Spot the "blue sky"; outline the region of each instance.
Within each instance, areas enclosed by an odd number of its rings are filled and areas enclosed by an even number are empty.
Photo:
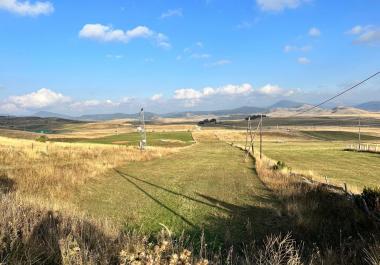
[[[380,2],[376,0],[329,1],[325,0],[205,0],[183,1],[154,0],[94,1],[72,1],[54,0],[44,1],[0,0],[0,113],[27,114],[42,110],[56,111],[69,114],[123,112],[137,112],[141,105],[150,111],[161,112],[195,109],[219,109],[237,107],[244,105],[265,106],[282,99],[314,103],[380,70]],[[356,91],[339,99],[335,104],[354,104],[369,100],[380,100],[380,78],[376,78]]]

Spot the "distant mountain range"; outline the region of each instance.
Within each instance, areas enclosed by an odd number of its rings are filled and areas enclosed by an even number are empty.
[[[364,103],[354,106],[356,107],[354,108],[356,108],[369,111],[380,111],[380,101],[372,101]]]
[[[305,108],[310,105],[304,103],[287,100],[282,100],[272,105],[265,107],[244,106],[239,108],[219,110],[201,111],[194,111],[174,112],[163,114],[158,114],[150,112],[145,112],[145,119],[150,120],[158,118],[182,118],[196,116],[203,116],[207,115],[216,116],[233,116],[262,113],[268,113],[273,111],[277,112],[283,110],[292,111]],[[49,118],[54,117],[58,118],[75,120],[94,121],[121,119],[139,119],[139,113],[129,114],[122,113],[100,114],[92,114],[77,116],[71,116],[45,111],[41,111],[34,114],[33,116],[44,118]],[[380,111],[380,101],[371,101],[351,107],[338,107],[332,109],[332,113],[339,111],[340,113],[345,108],[347,112],[349,111],[354,113],[355,109],[359,109],[355,112],[360,112],[360,110],[371,111]]]

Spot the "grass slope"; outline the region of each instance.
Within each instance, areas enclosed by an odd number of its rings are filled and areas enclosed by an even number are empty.
[[[349,132],[345,131],[302,131],[302,133],[317,139],[329,141],[342,141],[357,140],[358,138],[358,133]],[[373,135],[361,134],[361,139],[365,141],[376,140],[380,140],[380,137],[372,136]]]
[[[244,153],[237,149],[221,142],[203,142],[192,146],[179,153],[150,161],[129,163],[99,180],[90,184],[78,197],[78,206],[97,216],[110,218],[129,227],[138,228],[143,231],[152,232],[162,229],[160,224],[164,224],[177,234],[184,230],[191,234],[198,234],[204,228],[208,240],[239,241],[244,241],[245,236],[254,234],[258,238],[269,232],[274,232],[279,229],[280,223],[276,208],[276,203],[271,194],[259,180],[254,170],[252,160],[244,162]]]
[[[312,171],[316,173],[333,179],[341,183],[347,183],[361,188],[365,186],[375,186],[380,184],[380,154],[375,154],[343,151],[346,144],[342,142],[303,141],[301,142],[294,142],[278,143],[270,142],[264,143],[264,153],[270,158],[283,161],[289,166],[294,169],[308,171]]]

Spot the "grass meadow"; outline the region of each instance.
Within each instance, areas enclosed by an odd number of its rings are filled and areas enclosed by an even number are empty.
[[[193,140],[191,132],[187,131],[174,131],[170,132],[147,132],[148,145],[153,146],[176,147],[187,146],[192,144]],[[108,144],[112,144],[134,146],[138,146],[141,138],[140,134],[137,132],[126,133],[113,135],[109,135],[101,137],[95,138],[54,138],[51,140],[58,141],[76,143],[87,143]]]
[[[344,193],[316,185],[305,184],[300,176],[288,170],[274,170],[274,160],[283,160],[293,170],[315,170],[316,174],[330,174],[329,179],[340,178],[352,185],[376,185],[379,155],[341,151],[347,141],[319,140],[302,132],[265,132],[264,137],[264,160],[254,155],[248,157],[237,145],[244,146],[245,134],[241,131],[207,129],[194,132],[156,132],[148,137],[148,142],[168,140],[187,144],[163,146],[150,146],[144,151],[120,141],[137,141],[131,133],[92,138],[93,143],[81,143],[81,137],[74,138],[75,143],[65,142],[46,142],[0,137],[0,263],[9,264],[213,264],[291,264],[295,265],[332,264],[374,264],[380,259],[379,226],[354,204],[356,199],[348,199]],[[356,170],[361,170],[369,175],[358,177]]]
[[[380,182],[380,155],[375,153],[357,152],[345,151],[344,149],[350,144],[357,143],[357,133],[341,131],[287,131],[277,132],[270,131],[263,134],[263,153],[268,157],[274,160],[283,162],[294,172],[299,172],[310,176],[321,181],[325,181],[325,176],[332,183],[342,186],[346,183],[349,189],[355,192],[361,192],[365,186],[377,187]],[[217,132],[219,139],[229,142],[233,142],[241,146],[245,146],[245,132],[230,132],[226,130]],[[362,139],[363,143],[376,143],[380,144],[378,136],[366,134],[362,134]],[[258,136],[256,136],[255,146],[258,147]]]
[[[98,217],[107,216],[115,220],[121,225],[147,232],[158,232],[163,226],[170,227],[172,232],[178,235],[184,230],[193,235],[200,234],[203,229],[208,240],[219,242],[237,242],[245,239],[246,227],[250,226],[251,231],[259,240],[270,231],[278,231],[279,217],[276,208],[278,202],[260,181],[255,173],[252,158],[244,162],[244,154],[239,150],[224,143],[216,141],[206,141],[185,149],[180,152],[154,160],[128,163],[109,173],[104,178],[90,182],[78,195],[78,206]]]

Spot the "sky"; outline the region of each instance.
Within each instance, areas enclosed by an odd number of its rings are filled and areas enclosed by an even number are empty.
[[[119,0],[97,1],[52,0],[46,1],[0,0],[0,114],[27,115],[43,110],[73,115],[96,113],[137,113],[142,106],[148,111],[160,113],[176,111],[225,109],[243,106],[268,106],[280,100],[290,100],[314,104],[340,91],[380,70],[380,0],[192,0],[186,1],[164,0]],[[372,100],[380,100],[380,75],[359,88],[335,101],[336,105],[353,105]]]

